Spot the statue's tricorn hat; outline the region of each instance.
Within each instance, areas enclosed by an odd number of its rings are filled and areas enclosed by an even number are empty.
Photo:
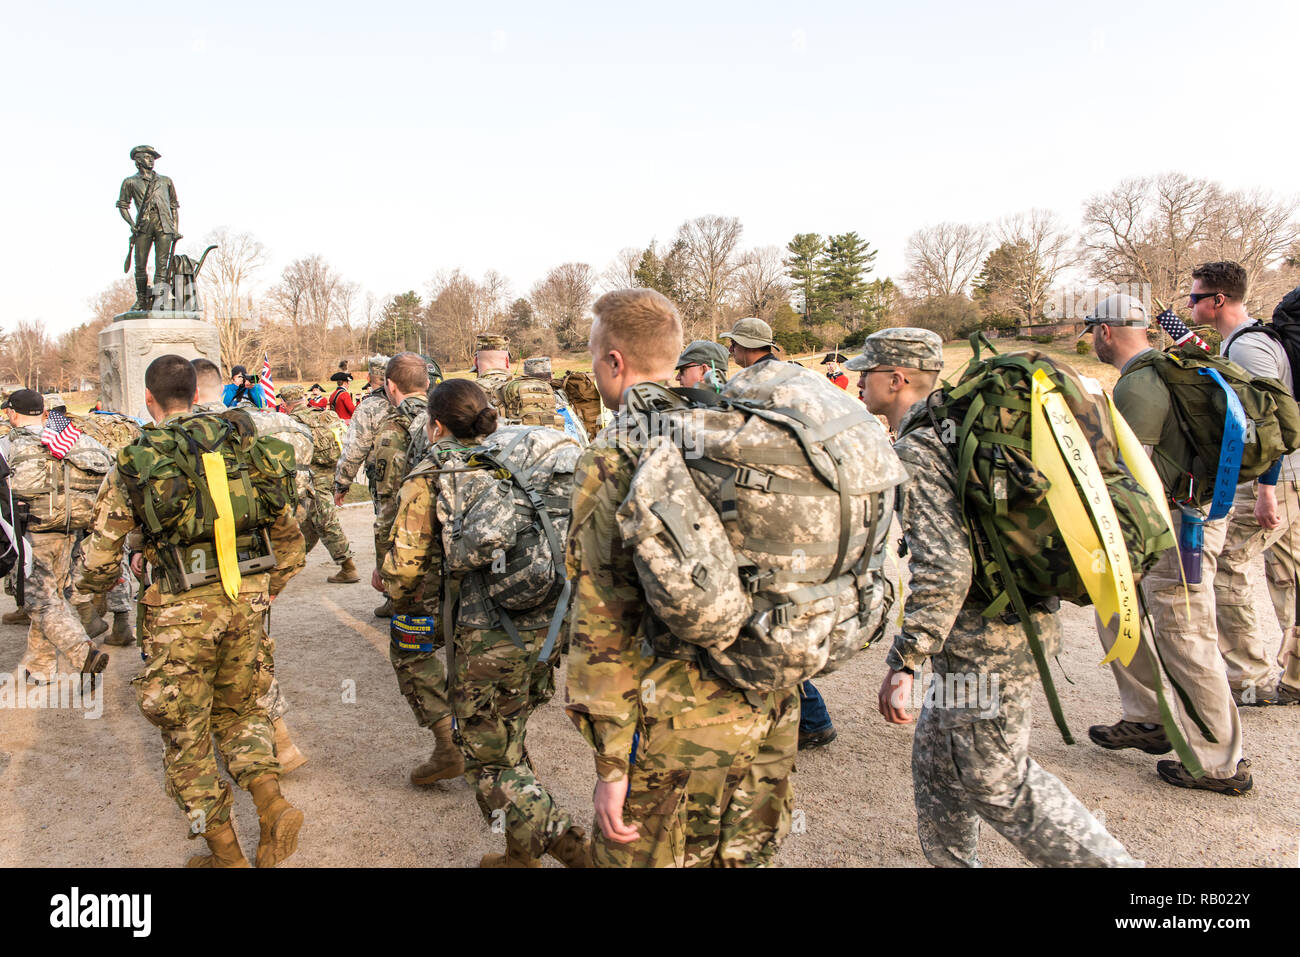
[[[162,155],[151,146],[147,145],[139,145],[130,150],[130,157],[133,161],[136,154],[143,152],[151,155],[156,159]]]

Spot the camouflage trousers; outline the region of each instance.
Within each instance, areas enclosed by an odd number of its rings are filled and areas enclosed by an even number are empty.
[[[452,701],[457,722],[456,741],[465,758],[465,776],[476,792],[477,803],[495,833],[506,833],[510,845],[525,849],[532,858],[542,858],[551,844],[572,826],[572,819],[537,780],[526,746],[527,721],[535,709],[552,698],[555,688],[555,673],[560,657],[558,645],[547,662],[533,661],[545,637],[545,629],[520,632],[526,647],[520,650],[503,632],[458,628],[455,635],[455,677]]]
[[[734,688],[722,693],[732,695],[734,707],[719,709],[721,702],[711,696],[708,703],[674,716],[643,722],[623,814],[624,823],[636,826],[641,836],[635,842],[620,845],[605,839],[598,827],[592,839],[592,861],[598,867],[746,867],[770,865],[790,828],[793,802],[792,775],[797,750],[800,707],[796,689],[763,695],[748,696]]]
[[[257,706],[266,711],[270,721],[277,721],[287,713],[288,703],[281,690],[275,671],[274,655],[276,646],[275,639],[264,629],[262,642],[258,655],[258,667]]]
[[[1000,688],[1000,703],[994,716],[955,723],[939,713],[946,709],[927,700],[918,721],[913,742],[912,772],[920,843],[927,860],[936,867],[979,867],[977,850],[981,818],[989,823],[1033,865],[1057,867],[1141,867],[1060,780],[1029,758],[1031,683],[1022,682]]]
[[[124,551],[119,581],[107,594],[105,598],[106,610],[111,613],[130,612],[134,605],[133,585],[137,582],[130,571],[127,556]],[[74,551],[71,601],[75,608],[94,603],[97,596],[80,591],[76,586],[83,566],[81,542],[85,539],[79,539]]]
[[[313,473],[312,482],[314,493],[304,521],[299,524],[305,539],[305,551],[309,554],[318,541],[322,542],[333,560],[339,564],[353,557],[348,540],[340,525],[337,508],[333,500],[333,473]]]
[[[32,552],[32,570],[25,582],[25,604],[30,620],[26,651],[19,666],[43,680],[60,671],[79,672],[93,646],[66,596],[71,584],[70,577],[75,537],[61,532],[32,532],[27,536]]]
[[[1247,693],[1255,689],[1271,692],[1279,679],[1293,689],[1300,690],[1300,651],[1297,647],[1297,574],[1300,569],[1300,482],[1279,481],[1276,489],[1281,525],[1271,531],[1263,529],[1255,518],[1256,490],[1254,482],[1240,486],[1229,521],[1226,541],[1219,558],[1214,583],[1218,643],[1231,688]],[[1259,576],[1258,559],[1261,553],[1268,590],[1283,639],[1275,663],[1282,673],[1277,675],[1266,653],[1253,598]]]
[[[390,660],[397,678],[400,692],[406,699],[419,725],[430,730],[439,721],[453,713],[448,701],[446,671],[437,649],[427,652],[401,650],[390,642],[389,648]]]
[[[243,788],[262,775],[280,773],[274,753],[272,730],[266,712],[257,702],[261,678],[258,659],[263,645],[262,617],[269,600],[265,594],[245,593],[233,604],[220,593],[181,599],[162,606],[143,606],[143,650],[147,664],[133,681],[141,713],[160,730],[163,742],[166,789],[190,820],[191,837],[218,827],[229,820],[232,797],[213,756],[213,736],[232,777]]]

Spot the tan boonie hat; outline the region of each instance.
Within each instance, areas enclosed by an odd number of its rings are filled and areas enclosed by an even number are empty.
[[[552,373],[551,360],[549,356],[534,356],[525,359],[523,365],[523,375],[530,377],[551,377]]]
[[[849,371],[865,371],[881,366],[892,366],[938,372],[943,369],[942,339],[936,332],[914,327],[900,327],[882,330],[867,337],[864,342],[862,354],[848,360],[842,367]]]
[[[304,397],[306,391],[302,385],[286,385],[279,390],[279,397],[282,402],[288,403],[296,401]]]
[[[1099,302],[1091,315],[1085,317],[1083,330],[1077,338],[1089,333],[1098,325],[1145,328],[1149,326],[1149,319],[1145,308],[1140,301],[1126,294],[1118,293],[1109,296]]]
[[[749,317],[738,320],[730,331],[720,335],[720,339],[730,339],[740,346],[747,348],[755,348],[772,347],[776,349],[781,348],[774,343],[772,329],[765,321],[755,317]]]
[[[476,351],[493,350],[508,350],[509,340],[507,336],[500,334],[481,334],[476,337]]]

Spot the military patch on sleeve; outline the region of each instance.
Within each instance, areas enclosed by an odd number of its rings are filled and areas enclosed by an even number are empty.
[[[375,481],[377,484],[384,481],[388,465],[388,459],[384,458],[380,458],[375,465]]]

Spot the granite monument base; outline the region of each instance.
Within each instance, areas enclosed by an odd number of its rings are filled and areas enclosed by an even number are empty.
[[[99,334],[101,395],[107,409],[150,420],[144,402],[144,378],[146,368],[153,359],[166,354],[177,354],[189,359],[204,357],[220,366],[221,359],[218,332],[213,323],[202,320],[198,312],[127,312],[115,317],[113,324]]]

